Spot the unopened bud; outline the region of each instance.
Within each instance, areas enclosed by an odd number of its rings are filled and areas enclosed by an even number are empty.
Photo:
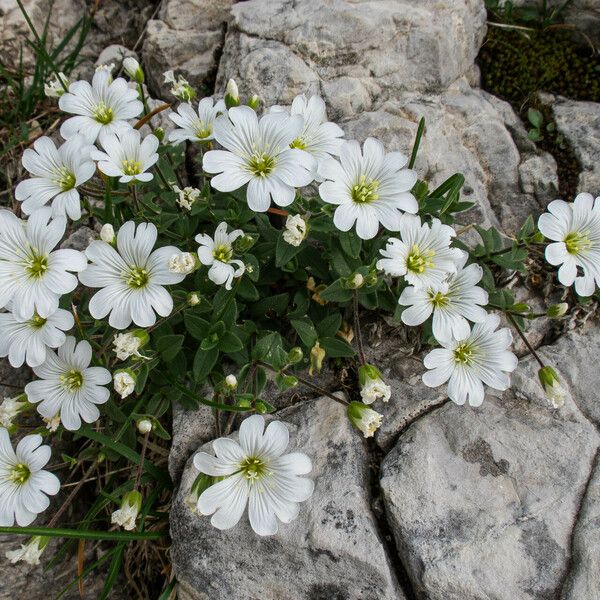
[[[239,92],[238,87],[236,83],[233,79],[229,79],[226,88],[224,100],[227,108],[238,106],[240,105]]]
[[[197,306],[201,301],[200,296],[198,292],[190,292],[187,297],[187,302],[189,306]]]
[[[115,241],[115,232],[113,226],[109,223],[105,223],[102,227],[100,233],[100,239],[105,242],[112,245]]]
[[[142,84],[144,81],[144,73],[140,65],[136,59],[132,57],[126,57],[123,61],[123,68],[126,74],[133,80],[139,84]]]
[[[228,374],[225,379],[225,383],[226,387],[232,390],[236,389],[238,384],[237,378],[232,374]]]
[[[125,398],[134,392],[136,381],[136,375],[131,369],[116,371],[113,377],[113,383],[115,391],[119,394],[121,398]]]
[[[309,375],[312,376],[315,372],[319,373],[322,367],[322,364],[326,354],[325,350],[321,347],[318,341],[317,341],[311,350],[310,355],[310,362]]]
[[[296,364],[303,360],[304,355],[302,349],[299,347],[293,347],[288,353],[286,360],[287,364]]]
[[[248,99],[247,104],[251,108],[256,111],[259,107],[261,103],[261,101],[258,95],[254,94]]]
[[[142,434],[146,434],[151,432],[153,428],[153,425],[151,420],[147,419],[140,419],[136,424],[138,431]]]
[[[258,236],[254,236],[250,234],[244,234],[235,240],[234,247],[237,253],[243,254],[249,251],[254,245],[258,239]]]
[[[165,135],[165,130],[161,127],[157,127],[153,132],[154,134],[161,143],[164,139]]]
[[[565,392],[560,383],[558,375],[554,369],[550,366],[546,366],[539,369],[538,376],[546,396],[554,408],[558,408],[564,405]]]
[[[558,304],[551,305],[547,310],[547,315],[549,318],[556,319],[560,318],[566,314],[569,308],[568,304],[563,302]]]

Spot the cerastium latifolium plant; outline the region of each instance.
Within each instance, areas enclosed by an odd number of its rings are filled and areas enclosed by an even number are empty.
[[[79,578],[108,560],[107,596],[121,568],[127,543],[167,538],[168,508],[172,485],[164,466],[169,437],[166,428],[174,401],[191,410],[204,404],[228,419],[217,419],[223,437],[231,432],[235,414],[242,414],[238,443],[224,437],[212,442],[215,455],[199,452],[193,459],[199,473],[188,499],[199,515],[221,530],[235,526],[247,508],[250,524],[258,535],[275,535],[279,523],[292,521],[313,492],[310,457],[300,452],[286,453],[288,430],[282,422],[261,416],[275,410],[262,396],[270,376],[282,392],[301,384],[343,406],[358,435],[373,436],[383,420],[376,405],[396,400],[376,364],[367,363],[360,322],[365,310],[389,316],[420,331],[422,344],[431,347],[424,359],[423,383],[431,387],[446,386],[448,397],[458,405],[480,406],[486,387],[505,391],[518,361],[511,350],[512,330],[501,326],[501,314],[528,346],[540,365],[539,378],[554,408],[564,401],[557,373],[540,359],[524,336],[525,321],[544,316],[560,319],[570,308],[563,302],[537,314],[513,296],[506,284],[543,256],[558,268],[558,282],[575,290],[565,295],[572,305],[594,295],[600,282],[600,199],[582,192],[572,203],[554,200],[536,224],[530,216],[513,239],[471,223],[454,228],[456,216],[474,206],[459,196],[465,178],[457,173],[433,190],[413,168],[425,126],[422,119],[409,157],[371,137],[362,144],[347,139],[342,128],[327,120],[324,101],[317,96],[297,96],[290,107],[262,107],[255,96],[242,103],[236,84],[230,80],[223,98],[196,98],[196,91],[180,76],[165,74],[179,103],[167,114],[177,127],[167,136],[152,122],[169,104],[149,110],[142,67],[131,57],[123,63],[127,80],[99,67],[92,80],[47,84],[65,118],[60,128],[64,143],[41,137],[22,154],[22,165],[29,174],[13,190],[23,220],[7,209],[0,210],[0,351],[15,369],[28,364],[34,375],[29,383],[0,405],[0,531],[34,536],[9,558],[37,563],[50,537],[103,541],[110,546],[101,559],[79,571]],[[315,377],[326,363],[349,366],[356,379],[356,393],[334,394],[321,388]],[[88,480],[96,481],[98,492],[76,524],[63,528],[66,511]],[[65,234],[85,222],[100,232],[84,251],[59,248]],[[30,527],[67,479],[68,495],[45,527]],[[197,188],[183,180],[183,144],[195,145]],[[80,447],[80,452],[57,461],[57,446]],[[476,230],[482,242],[469,247],[463,234]],[[139,133],[149,123],[154,133]]]

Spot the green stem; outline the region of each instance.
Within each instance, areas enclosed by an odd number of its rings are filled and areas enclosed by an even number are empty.
[[[129,541],[140,540],[161,539],[167,537],[167,533],[157,532],[133,532],[131,533],[123,531],[104,531],[80,530],[56,528],[44,527],[0,527],[0,534],[7,534],[33,536],[58,537],[77,539],[118,541]]]
[[[105,223],[113,223],[113,213],[111,192],[112,186],[112,180],[107,176],[105,184],[105,193],[104,197],[105,203]]]
[[[539,356],[522,331],[512,314],[505,312],[506,316],[513,326],[534,358],[535,358],[542,369],[545,365]]]
[[[355,330],[359,354],[359,359],[362,365],[366,364],[366,360],[365,356],[360,323],[359,316],[359,312],[358,295],[356,290],[353,290],[353,309]]]

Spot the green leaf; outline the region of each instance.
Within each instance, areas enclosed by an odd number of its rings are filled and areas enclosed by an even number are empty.
[[[319,338],[319,343],[326,351],[328,356],[332,358],[341,357],[351,357],[355,355],[354,349],[346,342],[340,338],[332,337]]]
[[[349,302],[352,298],[352,291],[343,287],[340,279],[335,281],[324,290],[320,293],[320,297],[324,300],[331,302]]]
[[[338,238],[343,251],[349,256],[354,259],[360,258],[359,257],[362,246],[362,240],[353,232],[348,232],[346,233],[340,233]]]
[[[219,355],[219,351],[217,347],[205,350],[199,347],[195,355],[193,365],[193,374],[195,381],[200,382],[204,380],[209,375],[217,361]]]
[[[297,254],[303,250],[304,242],[297,247],[287,243],[283,238],[283,231],[281,231],[277,239],[275,255],[276,255],[276,266],[281,268],[294,258]]]
[[[176,356],[182,347],[185,337],[184,335],[165,335],[158,339],[157,344],[157,349],[162,359],[166,362],[172,361]]]
[[[422,136],[424,132],[425,128],[425,117],[420,118],[412,150],[410,159],[408,164],[408,168],[411,169],[413,168],[416,160]]]
[[[294,328],[302,341],[308,348],[312,348],[317,340],[318,336],[312,321],[307,317],[300,319],[294,319],[290,321],[291,324]]]
[[[201,396],[196,394],[184,386],[173,380],[169,380],[171,385],[177,389],[184,396],[193,402],[187,404],[197,408],[198,404],[203,404],[220,410],[232,412],[247,412],[253,410],[252,407],[230,405],[216,402],[207,399]]]
[[[198,340],[202,340],[207,336],[210,329],[210,323],[197,315],[192,314],[189,310],[184,313],[184,321],[186,329],[191,336]]]
[[[535,229],[535,224],[532,215],[529,215],[521,227],[517,235],[517,239],[522,240],[526,239],[534,233]]]
[[[157,531],[143,532],[110,531],[86,530],[40,527],[0,527],[0,534],[55,537],[66,538],[96,540],[102,540],[126,542],[138,540],[148,540],[163,539],[168,537],[168,532],[161,532]]]
[[[335,313],[330,315],[317,324],[316,327],[317,332],[320,337],[327,337],[334,336],[341,327],[342,319],[342,315],[339,313]]]
[[[231,353],[239,351],[243,348],[243,344],[239,337],[232,331],[229,331],[224,333],[222,337],[220,338],[218,346],[220,350],[227,353]]]
[[[115,584],[120,573],[123,562],[123,557],[125,545],[125,542],[120,542],[111,561],[104,584],[103,588],[99,597],[99,600],[106,600]]]
[[[542,113],[538,110],[533,108],[529,108],[527,114],[528,120],[538,131],[541,127],[543,122],[543,117]]]

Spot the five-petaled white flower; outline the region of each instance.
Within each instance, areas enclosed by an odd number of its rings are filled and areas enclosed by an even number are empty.
[[[480,406],[484,398],[484,384],[496,390],[506,390],[510,384],[510,373],[517,367],[518,361],[516,356],[508,349],[512,342],[512,334],[506,327],[496,331],[501,319],[495,314],[489,314],[483,322],[475,324],[470,334],[460,339],[453,338],[449,341],[440,341],[442,348],[435,348],[425,356],[424,365],[429,369],[422,377],[424,383],[430,387],[437,387],[448,381],[448,397],[457,404],[462,406],[467,400],[472,407]]]
[[[312,466],[310,458],[301,452],[283,454],[289,443],[289,431],[282,422],[274,421],[265,428],[264,418],[259,415],[253,415],[242,422],[239,432],[239,443],[227,438],[220,438],[211,442],[217,457],[201,452],[194,456],[194,465],[201,472],[211,476],[225,478],[206,489],[198,498],[197,507],[202,515],[212,515],[211,524],[219,529],[229,529],[237,524],[248,505],[248,517],[253,530],[260,535],[274,535],[278,529],[278,519],[284,523],[290,523],[299,513],[299,503],[305,501],[312,495],[314,487],[313,481],[301,476],[311,472]]]
[[[199,243],[198,254],[199,259],[202,264],[210,267],[208,274],[209,279],[218,285],[225,284],[226,289],[231,290],[233,279],[239,277],[244,273],[245,267],[243,262],[237,259],[233,259],[233,242],[239,237],[243,235],[243,231],[238,229],[227,234],[227,224],[223,222],[218,225],[215,231],[214,238],[207,234],[199,234],[195,237],[195,241]]]
[[[27,215],[51,201],[54,216],[68,216],[75,221],[81,217],[80,197],[77,187],[93,177],[96,167],[90,156],[93,146],[87,143],[82,135],[75,135],[57,149],[53,141],[47,137],[42,137],[35,141],[33,149],[25,149],[22,158],[22,164],[33,177],[19,183],[15,190],[15,198],[22,202],[22,211]]]
[[[538,228],[543,235],[553,241],[546,248],[545,255],[548,262],[553,265],[561,265],[558,271],[558,278],[561,284],[570,287],[574,282],[577,294],[581,296],[591,296],[600,284],[600,197],[594,199],[590,193],[579,193],[572,204],[559,199],[552,201],[548,206],[549,212],[542,214],[538,221]]]
[[[120,183],[127,183],[135,181],[147,182],[153,179],[153,173],[147,172],[158,160],[157,150],[159,143],[158,138],[151,134],[147,135],[142,142],[140,132],[132,128],[113,134],[106,134],[102,141],[103,152],[95,149],[91,154],[91,158],[98,161],[98,168],[106,175],[119,178]]]
[[[98,137],[101,143],[107,134],[131,128],[127,120],[137,117],[143,111],[143,104],[138,98],[138,91],[129,87],[125,79],[119,77],[113,81],[109,71],[103,69],[96,71],[93,77],[92,84],[82,80],[72,83],[69,87],[69,92],[62,95],[59,100],[59,108],[65,112],[77,115],[66,120],[62,125],[60,131],[63,138],[67,139],[78,133],[82,134],[89,143],[94,143]]]
[[[0,427],[0,526],[9,527],[14,525],[15,519],[19,526],[24,527],[30,525],[38,514],[46,510],[49,505],[48,495],[55,495],[60,490],[60,482],[55,475],[42,469],[50,459],[51,451],[49,446],[42,445],[42,437],[38,435],[26,435],[17,445],[16,450],[13,449],[7,430]]]
[[[194,142],[206,142],[214,139],[213,131],[214,121],[218,115],[226,112],[225,102],[222,99],[214,103],[211,97],[201,99],[196,112],[189,103],[183,103],[179,105],[176,112],[172,112],[167,116],[179,127],[170,132],[169,137],[169,141],[177,144],[187,140]]]
[[[325,180],[319,187],[319,194],[324,201],[337,206],[333,219],[336,227],[342,231],[348,231],[356,224],[357,235],[363,239],[370,239],[376,236],[380,225],[391,231],[399,231],[399,220],[403,212],[414,213],[418,212],[418,203],[410,191],[418,179],[415,170],[404,168],[408,161],[407,157],[399,152],[385,153],[383,143],[373,138],[367,138],[363,145],[362,152],[359,143],[353,140],[343,142],[340,151],[340,161],[331,158],[320,162],[318,169],[318,175]]]
[[[152,326],[156,321],[155,311],[161,316],[169,316],[173,307],[172,297],[163,286],[181,282],[186,275],[170,272],[168,263],[171,256],[179,251],[176,247],[168,246],[152,251],[157,238],[157,229],[152,223],[141,223],[137,227],[133,221],[128,221],[118,230],[116,248],[100,240],[93,241],[86,250],[86,255],[91,262],[87,269],[80,275],[80,280],[85,286],[102,289],[93,296],[89,303],[89,312],[96,319],[102,319],[110,313],[109,324],[116,329],[125,329],[133,322],[142,327]]]
[[[288,116],[282,113],[266,114],[259,120],[254,110],[246,106],[229,108],[228,114],[217,117],[214,124],[214,138],[225,150],[211,150],[204,155],[203,167],[206,172],[217,174],[211,180],[211,185],[221,192],[231,192],[247,184],[247,204],[255,212],[267,212],[272,200],[278,206],[289,206],[295,199],[295,188],[305,186],[312,182],[315,159],[308,153],[297,148],[290,148],[290,144],[300,135],[303,127],[303,119],[300,115]]]
[[[68,311],[60,308],[46,318],[40,317],[37,313],[28,319],[20,319],[13,312],[0,313],[0,357],[8,356],[10,364],[15,368],[21,367],[25,361],[31,367],[37,366],[43,363],[46,358],[46,348],[57,348],[64,344],[66,337],[64,332],[70,330],[74,324],[74,316]]]
[[[46,319],[57,310],[60,296],[70,292],[77,287],[77,279],[71,272],[83,271],[87,264],[83,253],[70,249],[53,250],[64,234],[66,226],[66,217],[57,217],[50,220],[52,209],[46,206],[35,211],[25,223],[8,210],[0,210],[0,307],[6,307],[12,300],[12,310],[17,318],[21,320],[32,319],[35,313]]]
[[[304,122],[302,132],[290,143],[291,147],[307,151],[318,160],[325,159],[333,156],[339,156],[344,134],[343,130],[337,124],[327,121],[326,106],[322,98],[316,95],[307,100],[303,93],[295,97],[289,110],[291,115],[302,115]],[[270,108],[270,113],[287,112],[287,108],[276,105]]]
[[[409,284],[419,287],[427,287],[442,284],[449,273],[455,273],[458,265],[463,259],[463,251],[457,248],[450,248],[450,242],[456,234],[452,227],[442,224],[439,219],[434,218],[431,224],[421,223],[419,216],[404,214],[399,220],[400,238],[389,238],[385,248],[379,251],[384,258],[378,260],[377,267],[389,275],[397,277],[404,276]]]
[[[463,257],[457,265],[459,271],[449,275],[446,281],[429,287],[411,286],[404,289],[399,299],[399,304],[409,306],[402,312],[401,319],[406,325],[415,326],[424,322],[433,314],[432,328],[434,337],[439,341],[453,338],[460,339],[469,336],[470,328],[468,321],[477,322],[482,322],[486,319],[487,311],[483,308],[488,302],[488,293],[477,285],[483,275],[483,270],[479,265],[474,264],[464,267],[468,255],[463,252]]]
[[[92,358],[92,349],[90,343],[84,340],[76,344],[75,337],[67,336],[65,343],[55,352],[48,349],[45,362],[33,368],[35,375],[40,378],[27,384],[24,391],[31,403],[41,402],[37,408],[38,412],[47,419],[51,419],[59,413],[62,424],[69,430],[78,430],[81,426],[81,420],[87,423],[95,422],[101,416],[96,405],[106,403],[111,392],[105,387],[112,379],[109,371],[103,367],[89,366]]]

